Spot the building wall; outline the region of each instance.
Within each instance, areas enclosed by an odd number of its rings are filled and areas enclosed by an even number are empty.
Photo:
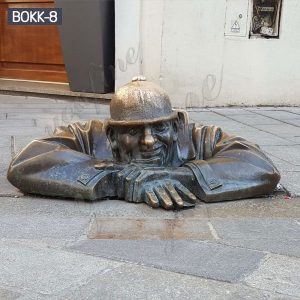
[[[133,75],[144,74],[148,79],[158,83],[168,92],[175,107],[195,107],[237,105],[300,105],[300,0],[283,0],[281,19],[280,39],[249,39],[248,35],[249,31],[252,0],[243,12],[247,34],[242,37],[229,37],[224,35],[224,28],[229,9],[245,4],[245,0],[116,0],[116,88],[129,81]]]

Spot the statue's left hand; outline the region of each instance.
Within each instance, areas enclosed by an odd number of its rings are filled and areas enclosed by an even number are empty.
[[[130,202],[144,202],[153,208],[162,207],[166,209],[180,209],[194,206],[197,198],[181,183],[177,180],[170,177],[170,171],[165,168],[143,168],[137,165],[132,165],[118,173],[118,182],[119,196]]]
[[[181,209],[185,208],[194,207],[197,199],[194,194],[189,191],[186,187],[176,180],[159,180],[161,181],[156,181],[146,184],[143,188],[142,197],[145,203],[154,208],[161,207],[167,210],[174,209]]]

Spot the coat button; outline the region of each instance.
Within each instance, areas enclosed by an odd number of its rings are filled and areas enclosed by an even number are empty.
[[[87,180],[89,177],[89,175],[87,174],[82,174],[80,177],[81,180]]]
[[[213,178],[209,180],[209,184],[216,184],[217,183],[216,179]]]

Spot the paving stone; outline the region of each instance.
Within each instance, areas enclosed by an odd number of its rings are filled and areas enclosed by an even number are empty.
[[[68,101],[55,100],[49,101],[48,99],[42,98],[38,98],[41,100],[33,102],[29,100],[25,100],[13,103],[2,103],[0,99],[0,105],[1,109],[5,110],[6,109],[18,108],[22,108],[25,110],[39,108],[53,108],[53,107],[61,109],[67,108],[71,108],[77,110],[89,109],[93,109],[100,104],[86,102]]]
[[[22,127],[20,128],[27,127],[35,127],[35,123],[34,123],[33,119],[21,120],[10,120],[6,119],[8,120],[0,120],[0,129],[3,130],[3,128],[16,127]]]
[[[295,144],[300,145],[300,135],[298,136],[298,135],[290,138]]]
[[[300,297],[300,260],[288,257],[268,255],[261,263],[258,269],[251,274],[245,278],[245,282],[250,286],[261,289],[272,291],[280,294],[293,296]]]
[[[27,98],[24,96],[14,95],[10,95],[0,94],[0,102],[1,104],[6,103],[16,102],[18,103],[23,101]]]
[[[294,197],[299,196],[300,196],[300,172],[283,172],[281,175],[281,182],[284,186]]]
[[[55,119],[58,120],[62,120],[63,114],[46,113],[35,115],[30,114],[30,109],[27,113],[23,112],[24,113],[7,113],[7,120],[21,120],[25,119],[26,120],[30,118],[33,118],[37,120],[51,120]],[[70,116],[79,117],[77,118],[84,119],[93,119],[98,118],[102,119],[103,118],[107,118],[109,115],[109,111],[105,112],[106,111],[101,112],[97,113],[98,112],[88,113],[89,112],[70,113]],[[70,119],[69,115],[67,119]],[[0,115],[0,120],[1,118],[1,113]],[[4,114],[3,117],[4,119]]]
[[[11,138],[7,136],[2,136],[1,134],[0,143],[0,149],[5,148],[9,148],[9,146],[10,148]],[[0,154],[1,152],[3,150],[0,150]]]
[[[21,296],[22,296],[21,294],[16,292],[5,289],[0,288],[0,299],[7,300],[12,300],[17,299]]]
[[[129,299],[150,299],[154,300],[163,299],[213,299],[217,300],[258,299],[280,299],[280,295],[262,290],[256,289],[239,284],[232,284],[205,279],[197,277],[174,273],[156,269],[128,264],[124,264],[119,267],[100,275],[95,276],[90,282],[75,289],[68,290],[67,292],[56,295],[56,299],[72,299],[75,294],[77,299]],[[291,299],[293,298],[285,295],[283,299]]]
[[[228,118],[225,117],[220,115],[213,112],[205,111],[207,112],[188,112],[189,119],[195,122],[199,122],[200,123],[204,121],[208,121],[213,123],[217,123],[219,121],[228,121]]]
[[[67,115],[74,115],[80,113],[101,113],[101,107],[99,108],[95,107],[81,108],[66,107],[66,108],[57,107],[54,105],[50,107],[46,107],[24,108],[18,108],[20,107],[12,108],[0,108],[2,112],[10,114],[10,113],[15,114],[30,114],[34,117],[38,117],[39,114],[46,114]]]
[[[285,123],[298,127],[300,127],[300,117],[299,115],[299,119],[291,119],[285,120]]]
[[[251,115],[255,114],[253,112],[243,108],[211,108],[210,110],[214,112],[218,113],[222,115],[229,115],[227,116],[236,115]]]
[[[22,197],[18,198],[6,197],[0,196],[0,238],[13,239],[27,239],[43,241],[50,244],[63,245],[69,242],[74,241],[86,234],[90,222],[91,206],[87,206],[85,202],[68,201],[60,200],[29,197]]]
[[[262,115],[266,116],[271,117],[278,120],[284,120],[295,119],[299,118],[300,120],[300,114],[294,111],[296,110],[287,111],[279,109],[277,110],[271,109],[273,110],[265,110],[258,112]]]
[[[290,146],[285,145],[283,146],[262,146],[262,148],[267,154],[271,154],[276,157],[296,166],[300,166],[300,145],[296,145]]]
[[[285,124],[281,124],[279,125],[255,125],[255,127],[264,131],[275,135],[289,140],[294,137],[299,136],[300,136],[300,127],[292,126],[294,125]]]
[[[6,173],[6,171],[9,165],[13,155],[10,147],[4,147],[0,148],[0,174]]]
[[[292,113],[300,115],[300,107],[282,107],[282,110],[292,112]]]
[[[233,120],[228,119],[226,120],[220,120],[216,122],[212,122],[205,120],[202,122],[201,123],[201,124],[208,125],[213,125],[221,127],[222,130],[228,133],[233,134],[238,130],[251,131],[257,131],[257,130],[248,125],[244,125],[238,122]]]
[[[214,238],[211,232],[210,226],[206,220],[186,218],[174,218],[170,219],[162,218],[161,219],[147,218],[98,218],[93,219],[88,235],[89,239],[106,239],[129,240],[142,240],[147,239],[170,240],[178,240],[182,239],[189,240],[213,240]]]
[[[206,204],[202,203],[198,204],[195,208],[181,211],[168,211],[161,209],[153,209],[147,205],[142,203],[137,204],[119,200],[108,200],[89,202],[91,201],[71,200],[36,196],[36,197],[28,195],[21,198],[2,197],[0,201],[0,215],[38,215],[50,215],[66,217],[85,216],[94,215],[95,218],[112,218],[149,219],[153,220],[158,219],[179,219],[194,218],[194,219],[207,221],[208,217],[207,215]]]
[[[244,125],[238,122],[232,121],[220,121],[214,124],[208,121],[203,121],[202,124],[205,125],[215,125],[219,126],[222,130],[228,134],[233,135],[241,136],[247,140],[257,144],[261,146],[264,145],[294,145],[296,142],[291,139],[287,139],[280,137],[275,136],[274,134],[268,133],[250,126]]]
[[[48,131],[44,128],[34,127],[23,127],[19,126],[14,127],[6,127],[1,133],[2,136],[6,137],[15,136],[30,135],[34,137],[38,137],[45,136],[45,135],[47,132]]]
[[[238,135],[240,136],[259,145],[259,146],[263,146],[290,145],[294,145],[296,141],[293,141],[291,137],[287,139],[283,137],[279,137],[271,133],[266,132],[258,130],[252,129],[245,130],[242,128],[240,129],[238,128],[230,133]]]
[[[109,200],[105,201],[94,202],[93,212],[97,218],[104,217],[116,217],[135,218],[139,218],[143,219],[147,218],[156,219],[154,218],[162,219],[182,219],[189,218],[206,219],[208,218],[207,213],[206,207],[204,203],[197,203],[195,208],[177,211],[167,211],[161,208],[157,209],[153,209],[147,205],[143,203],[129,203],[125,201],[115,200]]]
[[[219,126],[222,130],[228,134],[237,135],[242,137],[248,140],[261,146],[264,145],[294,145],[296,142],[291,139],[288,140],[284,138],[273,135],[275,134],[268,133],[250,126],[244,125],[238,122],[232,121],[220,121],[220,122],[213,124]],[[209,122],[204,120],[203,125],[213,125]]]
[[[55,117],[46,119],[37,119],[36,121],[37,127],[44,127],[42,128],[48,127],[55,128],[59,126],[67,126],[72,123],[79,122],[83,122],[95,119],[99,119],[105,121],[103,120],[108,119],[108,116],[84,115],[80,116],[74,115],[64,119],[61,118],[59,119]]]
[[[176,272],[229,282],[236,282],[245,275],[253,271],[257,266],[260,260],[264,257],[263,253],[246,249],[237,248],[229,246],[197,241],[177,240],[168,241],[156,240],[85,240],[69,248],[86,254],[142,264]]]
[[[23,196],[23,193],[22,193],[16,188],[10,184],[6,178],[6,167],[4,171],[0,176],[0,195],[1,197],[6,196],[14,196],[18,197]],[[0,201],[2,201],[2,198],[0,198]]]
[[[270,219],[275,221],[277,219],[285,219],[287,220],[300,218],[300,200],[296,198],[286,199],[282,196],[279,196],[275,198],[266,198],[248,199],[236,201],[227,201],[223,202],[213,203],[206,204],[206,208],[208,212],[208,219],[232,220],[240,221],[241,220],[247,220],[251,219],[258,218],[262,220],[266,220]]]
[[[116,267],[120,266],[120,262],[113,262],[108,260],[60,250],[56,249],[47,248],[27,242],[19,242],[4,240],[0,242],[0,285],[8,286],[12,288],[17,288],[23,291],[38,293],[45,296],[58,293],[70,288],[78,287],[87,283],[92,278],[98,274],[107,272]]]
[[[89,217],[78,217],[80,216],[64,218],[51,215],[43,215],[39,216],[35,215],[26,215],[28,216],[20,215],[17,216],[13,215],[1,215],[0,226],[0,239],[9,239],[32,240],[37,240],[52,245],[63,245],[75,241],[85,234],[89,224]]]
[[[281,121],[275,120],[266,116],[257,115],[253,116],[253,114],[251,115],[241,115],[235,114],[237,115],[231,115],[230,117],[236,121],[240,122],[244,124],[253,125],[266,125],[264,124],[273,125],[278,125],[282,124]]]
[[[54,218],[62,218],[62,220],[75,217],[84,218],[84,217],[88,219],[93,212],[96,202],[92,202],[61,199],[29,196],[20,197],[0,197],[0,216],[7,217],[11,216],[15,218],[20,215],[34,218],[44,216],[49,217],[54,216]]]
[[[238,219],[230,219],[226,218],[222,219],[218,218],[218,219],[211,218],[210,220],[214,227],[221,241],[229,245],[239,246],[251,249],[255,249],[275,253],[300,257],[300,218],[296,219],[284,218],[279,218],[273,219],[271,215],[268,219],[252,218]]]
[[[279,171],[281,173],[287,172],[291,172],[300,171],[300,166],[293,163],[288,162],[284,160],[274,156],[269,152],[267,152],[265,151],[267,155],[272,161]],[[264,146],[260,147],[264,150]]]

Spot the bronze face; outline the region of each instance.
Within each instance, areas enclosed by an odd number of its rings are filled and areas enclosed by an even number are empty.
[[[170,164],[172,157],[174,143],[177,141],[177,119],[172,119],[174,120],[162,121],[149,124],[126,126],[111,126],[108,131],[108,136],[117,159],[121,162],[130,163],[147,164],[159,166],[166,166]]]

